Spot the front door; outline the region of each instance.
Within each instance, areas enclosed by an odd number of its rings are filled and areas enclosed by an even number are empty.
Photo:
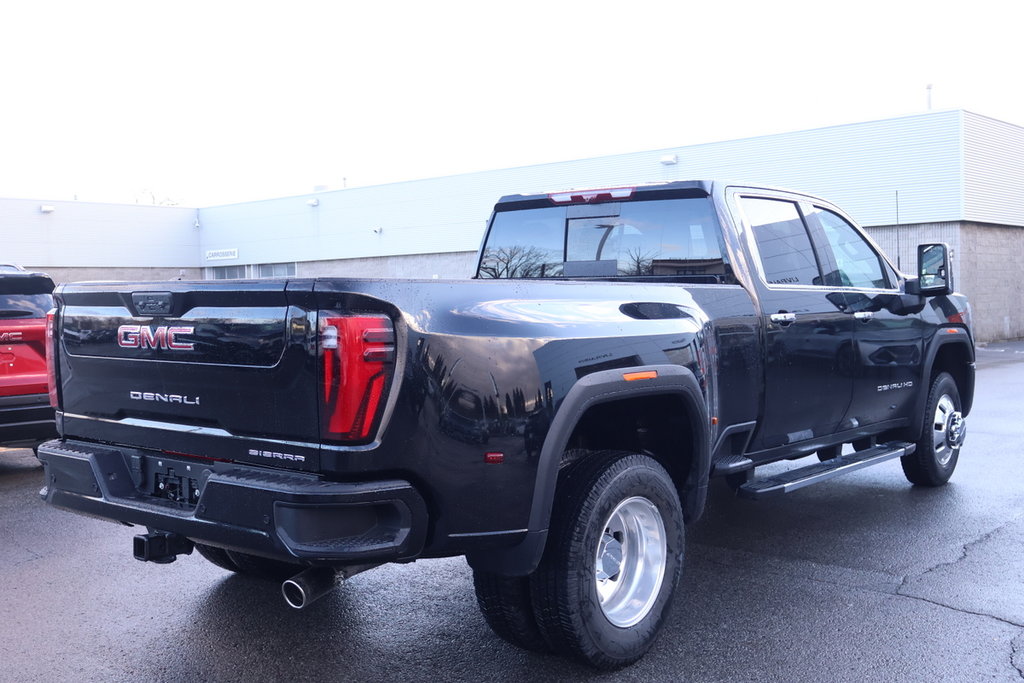
[[[895,313],[884,306],[899,294],[895,271],[886,263],[870,242],[843,216],[827,207],[813,206],[808,213],[813,234],[819,235],[831,280],[842,288],[847,299],[847,311],[854,319],[855,358],[853,396],[843,424],[848,429],[856,429],[906,417],[913,411],[915,397],[928,387],[921,387],[923,366],[923,322],[919,315]]]

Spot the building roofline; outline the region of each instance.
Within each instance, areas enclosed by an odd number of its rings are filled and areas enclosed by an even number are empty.
[[[254,204],[265,202],[291,199],[310,198],[320,195],[363,190],[405,184],[435,181],[509,171],[518,171],[535,168],[541,168],[577,162],[584,163],[591,161],[630,154],[677,152],[681,149],[695,149],[708,146],[773,138],[789,135],[819,132],[870,125],[905,119],[946,116],[958,112],[966,112],[962,108],[950,108],[875,119],[822,126],[805,129],[795,129],[745,137],[719,139],[705,142],[623,152],[505,167],[484,169],[444,175],[422,177],[384,183],[361,185],[350,187],[254,200],[211,205],[199,208],[207,209]],[[985,117],[1010,125],[1017,125],[989,117]]]

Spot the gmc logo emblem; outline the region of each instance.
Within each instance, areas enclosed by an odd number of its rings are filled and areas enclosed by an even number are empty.
[[[135,325],[121,325],[117,331],[117,344],[123,348],[145,348],[176,350],[194,350],[194,343],[177,341],[177,335],[194,334],[194,327],[174,326],[159,326],[155,327]]]
[[[0,342],[6,342],[21,341],[23,338],[23,333],[19,332],[8,332],[4,333],[0,333]]]

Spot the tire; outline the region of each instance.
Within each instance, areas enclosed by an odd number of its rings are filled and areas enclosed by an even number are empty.
[[[736,492],[745,484],[753,478],[754,474],[754,469],[749,469],[744,471],[731,473],[724,476],[724,480],[726,484],[732,491]]]
[[[877,446],[879,442],[877,435],[870,437],[854,440],[852,443],[854,450],[858,452],[868,450]]]
[[[507,577],[483,571],[474,571],[474,587],[479,607],[486,621],[495,634],[512,644],[525,649],[538,652],[546,652],[550,650],[540,631],[535,618],[531,598],[529,577]]]
[[[933,487],[940,486],[948,482],[957,464],[959,452],[966,434],[966,425],[960,412],[962,407],[957,386],[951,375],[944,372],[936,376],[931,386],[923,417],[923,428],[914,453],[900,459],[906,477],[912,484]]]
[[[674,483],[664,468],[650,456],[617,452],[599,452],[576,462],[561,473],[546,549],[530,585],[534,611],[541,634],[554,652],[571,655],[601,669],[615,669],[635,662],[651,647],[667,618],[683,567],[684,529],[680,503]]]
[[[235,551],[227,550],[226,555],[237,568],[238,573],[257,578],[278,582],[282,582],[294,576],[306,568],[305,566]]]
[[[825,462],[831,460],[837,457],[841,454],[843,446],[842,444],[835,445],[823,448],[817,450],[817,456],[820,462]]]
[[[233,572],[240,572],[239,568],[231,559],[228,555],[227,551],[223,549],[198,543],[195,543],[195,550],[209,562],[223,569]]]

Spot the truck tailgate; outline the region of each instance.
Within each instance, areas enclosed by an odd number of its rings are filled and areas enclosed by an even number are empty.
[[[316,392],[316,309],[311,304],[312,281],[273,280],[188,283],[107,283],[68,285],[59,290],[61,342],[58,371],[65,436],[205,457],[306,470],[318,468],[318,404]]]
[[[0,318],[0,396],[14,396],[34,394],[45,394],[47,390],[45,348],[45,337],[46,323],[45,318]]]

